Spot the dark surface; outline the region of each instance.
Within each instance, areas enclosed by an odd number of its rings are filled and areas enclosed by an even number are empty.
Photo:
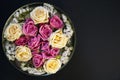
[[[89,0],[30,0],[1,0],[0,4],[0,27],[1,33],[6,20],[15,10],[25,4],[36,1],[41,1],[48,2],[57,6],[64,10],[69,16],[72,20],[74,24],[77,35],[77,44],[76,49],[74,55],[71,60],[66,67],[59,72],[57,74],[46,77],[39,77],[29,76],[22,73],[18,71],[9,63],[2,50],[1,48],[0,52],[0,80],[120,80],[120,5],[119,1],[107,1],[95,0],[97,1]]]

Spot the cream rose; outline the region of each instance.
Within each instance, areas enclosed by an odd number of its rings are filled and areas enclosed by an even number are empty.
[[[57,72],[61,67],[61,63],[59,59],[53,58],[49,59],[48,62],[47,60],[43,66],[45,71],[48,73],[52,74]]]
[[[68,40],[68,36],[67,38],[66,35],[62,33],[62,29],[57,30],[56,32],[52,33],[49,39],[49,44],[53,47],[58,48],[62,48],[66,46]]]
[[[28,47],[24,46],[18,46],[15,53],[16,53],[15,56],[15,58],[19,61],[25,62],[29,61],[32,57],[31,51]]]
[[[36,24],[40,23],[44,23],[48,22],[49,15],[48,12],[44,7],[40,6],[38,7],[37,7],[34,9],[33,10],[30,14],[30,16],[34,22]]]
[[[12,23],[8,25],[6,29],[4,34],[5,36],[4,37],[9,41],[14,41],[19,38],[22,34],[21,26],[19,24],[15,23]]]

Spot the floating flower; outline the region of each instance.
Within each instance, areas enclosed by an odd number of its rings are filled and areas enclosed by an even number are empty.
[[[20,38],[15,41],[15,44],[18,46],[22,45],[23,46],[27,44],[28,40],[25,36],[21,36]]]
[[[56,32],[52,33],[49,40],[49,44],[53,47],[58,48],[62,48],[66,46],[68,39],[69,38],[65,37],[67,36],[62,33],[62,29],[57,30]]]
[[[58,29],[63,27],[63,23],[61,19],[56,15],[54,15],[50,20],[50,25],[54,28]]]
[[[27,19],[23,26],[23,33],[27,36],[36,36],[38,30],[36,26],[35,27],[34,23],[32,19]]]
[[[43,40],[47,40],[48,39],[52,32],[52,30],[49,25],[45,24],[41,26],[39,30],[40,35],[41,33],[41,37]]]
[[[34,22],[36,24],[41,23],[45,23],[49,21],[49,19],[48,21],[49,16],[48,12],[44,7],[41,6],[37,7],[34,9],[33,10],[30,14],[30,16]]]
[[[21,26],[19,24],[15,23],[12,23],[8,25],[6,29],[4,34],[6,35],[4,37],[9,41],[14,41],[19,38],[22,34]]]
[[[50,74],[56,73],[61,67],[61,63],[59,59],[54,58],[50,58],[52,59],[47,60],[43,66],[45,71]]]
[[[24,46],[18,46],[15,52],[16,54],[15,53],[15,58],[19,61],[25,62],[29,61],[32,57],[31,51],[28,47]]]
[[[35,68],[37,68],[41,67],[44,62],[44,60],[43,56],[39,54],[35,54],[33,57],[32,61]]]
[[[37,37],[34,37],[30,38],[29,42],[28,40],[28,45],[31,50],[38,50],[40,47],[40,36],[39,33]]]

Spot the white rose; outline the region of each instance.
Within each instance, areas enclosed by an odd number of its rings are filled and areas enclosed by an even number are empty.
[[[15,52],[15,58],[19,61],[25,62],[29,61],[32,57],[31,51],[28,47],[22,46],[18,46]]]
[[[44,7],[40,6],[38,7],[37,7],[34,9],[33,10],[30,14],[30,16],[34,22],[36,24],[40,23],[44,23],[48,22],[49,15],[48,12]]]
[[[61,67],[61,63],[59,59],[53,58],[49,59],[48,62],[47,60],[43,66],[45,71],[50,74],[56,73]]]
[[[22,34],[22,30],[20,25],[16,23],[12,23],[8,25],[5,31],[4,36],[8,41],[14,41],[19,38]]]
[[[69,38],[67,37],[66,36],[66,35],[62,33],[62,29],[57,30],[56,32],[52,33],[49,39],[49,44],[53,47],[57,48],[61,48],[65,47]]]

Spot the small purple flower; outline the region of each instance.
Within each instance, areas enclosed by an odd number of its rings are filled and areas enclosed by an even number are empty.
[[[62,28],[63,26],[63,21],[56,15],[55,15],[50,19],[50,23],[51,27],[55,28],[56,29]]]
[[[38,29],[34,24],[33,20],[31,19],[27,19],[23,26],[23,33],[27,36],[36,36]]]
[[[52,31],[53,30],[49,27],[51,26],[47,24],[43,24],[45,25],[40,26],[39,33],[41,34],[41,38],[44,40],[47,40],[50,35],[51,35]]]
[[[42,55],[40,54],[35,54],[33,57],[32,61],[35,68],[38,68],[42,66],[44,62],[44,59]]]

